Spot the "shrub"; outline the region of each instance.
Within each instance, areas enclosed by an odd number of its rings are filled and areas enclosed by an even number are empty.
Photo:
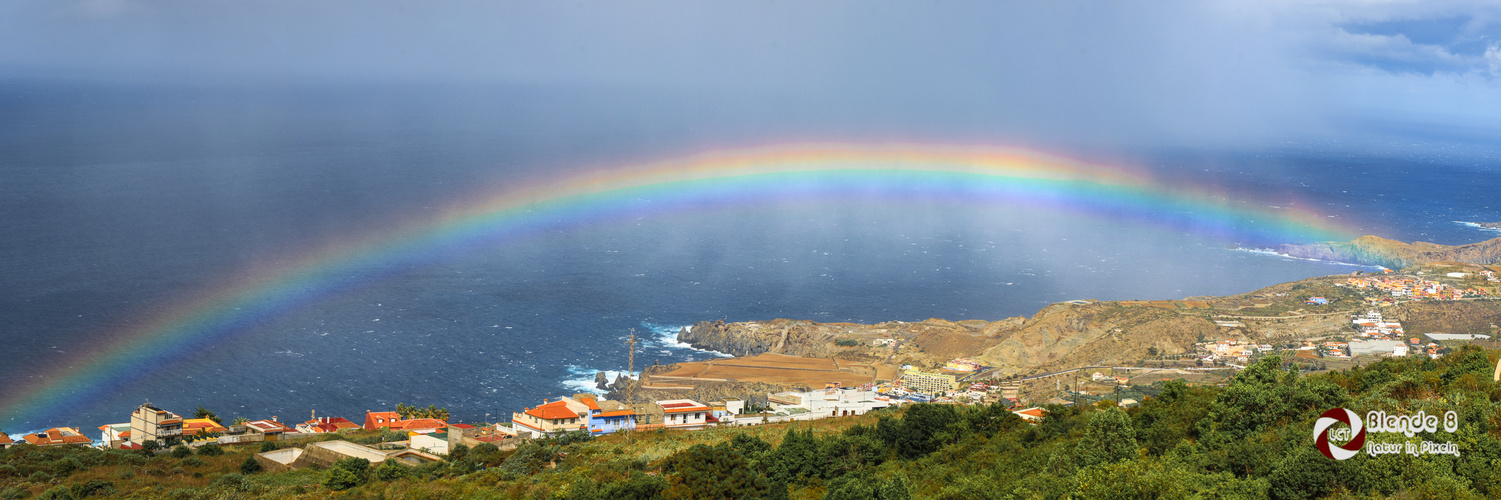
[[[45,491],[36,497],[39,500],[73,500],[74,498],[68,488],[63,486],[57,486]]]
[[[366,482],[370,474],[370,462],[360,458],[346,458],[338,461],[330,468],[324,486],[337,492],[358,486]]]
[[[274,451],[278,449],[276,442],[272,441],[263,441],[259,448],[259,452],[267,452]]]
[[[80,484],[76,484],[71,487],[71,493],[74,498],[82,498],[97,495],[105,496],[115,494],[115,489],[112,482],[95,479]]]
[[[228,473],[220,476],[211,483],[211,486],[223,488],[238,491],[244,491],[246,486],[245,479],[242,474],[234,473]]]
[[[335,467],[330,469],[323,485],[331,490],[337,491],[341,491],[349,489],[359,485],[359,478],[350,470],[338,467]]]
[[[223,448],[216,443],[209,443],[202,446],[198,450],[198,454],[205,456],[219,456],[223,455]]]
[[[59,476],[66,476],[71,474],[76,471],[83,470],[85,467],[77,458],[69,456],[56,461],[53,465],[53,472]]]
[[[53,477],[52,475],[42,471],[37,471],[30,475],[27,480],[33,483],[47,483],[51,481]]]
[[[860,341],[852,339],[842,339],[835,341],[835,346],[846,347],[851,347],[858,346],[862,343]]]
[[[240,466],[240,471],[244,474],[248,475],[260,472],[263,468],[259,462],[255,460],[255,456],[252,455],[247,457],[245,461]]]
[[[208,465],[205,461],[197,457],[190,456],[182,460],[182,464],[187,466],[196,467],[200,467]]]
[[[381,481],[394,481],[406,476],[408,472],[406,467],[398,464],[394,459],[387,459],[379,466],[374,469],[374,476]]]
[[[192,449],[184,445],[178,445],[172,449],[171,454],[174,458],[182,459],[192,455],[193,453]]]

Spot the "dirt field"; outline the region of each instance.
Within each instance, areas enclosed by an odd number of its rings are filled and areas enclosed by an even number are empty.
[[[845,386],[854,386],[873,383],[879,375],[893,376],[895,369],[886,366],[855,363],[827,358],[812,358],[772,354],[763,354],[755,356],[683,363],[671,372],[650,375],[652,384],[690,383],[696,381],[710,382],[719,381],[758,382],[795,385],[819,388],[836,381]]]

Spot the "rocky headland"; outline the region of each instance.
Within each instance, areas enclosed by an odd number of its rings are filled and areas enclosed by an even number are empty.
[[[1276,248],[1277,252],[1296,257],[1380,266],[1392,269],[1404,269],[1416,265],[1445,262],[1476,264],[1501,264],[1501,237],[1480,242],[1462,245],[1443,245],[1425,242],[1408,243],[1367,235],[1348,242],[1330,242],[1282,245]],[[1501,223],[1495,223],[1496,228],[1501,228]],[[1481,226],[1489,227],[1489,223]]]

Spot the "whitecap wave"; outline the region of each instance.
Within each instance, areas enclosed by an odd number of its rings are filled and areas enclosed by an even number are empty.
[[[1452,222],[1463,225],[1471,227],[1483,231],[1501,233],[1501,228],[1495,228],[1483,226],[1479,223],[1462,221],[1452,221]]]
[[[1300,257],[1287,254],[1270,249],[1262,248],[1234,248],[1230,250],[1278,257],[1286,259],[1307,261],[1371,269],[1386,270],[1387,268],[1377,265],[1371,265],[1338,261],[1320,259]]]
[[[643,322],[642,326],[655,334],[655,338],[645,342],[648,347],[658,347],[670,350],[684,350],[713,355],[719,357],[732,357],[734,355],[712,350],[698,349],[687,343],[679,341],[678,337],[682,330],[686,328],[691,330],[691,325],[685,326],[677,326],[661,325]]]
[[[607,392],[596,387],[595,374],[599,372],[604,372],[608,380],[612,382],[625,373],[625,371],[605,370],[600,370],[569,364],[566,368],[569,375],[560,381],[560,385],[570,393],[588,393],[600,395]]]

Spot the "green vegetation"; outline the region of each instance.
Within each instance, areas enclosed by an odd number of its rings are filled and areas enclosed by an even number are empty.
[[[853,347],[861,345],[861,343],[859,340],[851,339],[840,339],[835,341],[835,346],[846,347]]]
[[[442,408],[431,405],[426,407],[410,406],[399,402],[396,406],[396,413],[403,419],[429,418],[447,421],[450,417],[450,411],[446,408]]]
[[[0,452],[0,498],[80,498],[103,495],[140,498],[269,498],[347,496],[351,498],[828,498],[832,499],[985,498],[1472,498],[1501,496],[1501,387],[1489,380],[1495,360],[1478,347],[1465,347],[1442,359],[1397,358],[1350,370],[1305,376],[1273,357],[1259,360],[1223,387],[1191,387],[1179,381],[1166,382],[1139,406],[1122,410],[1107,402],[1077,407],[1050,406],[1048,416],[1031,425],[1001,406],[916,405],[849,418],[692,432],[652,431],[593,438],[581,434],[528,442],[510,451],[489,444],[455,449],[442,461],[419,466],[346,460],[327,468],[266,474],[252,458],[257,446],[228,447],[174,458],[174,454],[21,446]],[[1343,462],[1322,457],[1311,441],[1313,422],[1326,410],[1338,407],[1403,414],[1457,412],[1460,422],[1456,432],[1419,433],[1411,438],[1372,434],[1368,440],[1454,442],[1460,456],[1359,455]],[[361,441],[379,441],[379,431],[359,431],[348,437]]]

